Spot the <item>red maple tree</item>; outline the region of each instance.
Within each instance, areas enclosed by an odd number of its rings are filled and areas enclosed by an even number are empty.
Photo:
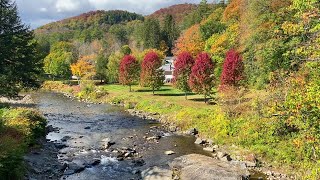
[[[191,75],[191,69],[194,63],[194,60],[192,56],[189,52],[181,52],[177,57],[175,63],[175,68],[173,73],[174,77],[174,85],[179,89],[185,92],[185,97],[187,100],[187,92],[191,91],[190,90],[190,88],[188,84],[190,73]]]
[[[221,76],[221,85],[224,86],[235,86],[239,85],[239,81],[243,79],[244,64],[243,63],[242,58],[238,52],[236,50],[232,49],[226,53],[226,57],[224,62],[223,69]]]
[[[214,79],[214,75],[213,77],[214,71],[214,65],[211,58],[210,57],[207,53],[200,53],[197,57],[196,61],[191,71],[192,71],[190,76],[189,83],[190,88],[195,92],[204,95],[204,99],[206,103],[207,101],[207,96],[209,96],[212,88],[214,85],[213,81]]]
[[[130,55],[126,55],[122,60],[120,63],[119,76],[119,82],[123,85],[128,85],[131,93],[131,87],[134,82],[139,78],[139,72],[140,66],[138,61],[134,57]]]
[[[159,69],[162,65],[162,61],[156,52],[152,51],[149,51],[145,56],[141,66],[142,69],[140,78],[140,82],[141,86],[147,87],[151,87],[153,92],[153,95],[155,90],[160,88],[164,83],[164,75],[163,70]]]

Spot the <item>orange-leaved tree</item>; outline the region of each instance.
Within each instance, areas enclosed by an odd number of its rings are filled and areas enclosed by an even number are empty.
[[[200,30],[200,25],[198,24],[193,26],[188,29],[180,36],[176,42],[174,51],[173,51],[175,55],[177,55],[183,52],[190,52],[193,57],[197,57],[195,56],[204,50],[204,46],[205,44],[202,38]]]

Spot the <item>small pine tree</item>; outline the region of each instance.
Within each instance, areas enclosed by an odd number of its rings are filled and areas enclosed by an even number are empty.
[[[156,89],[160,89],[161,86],[163,86],[165,77],[164,76],[163,70],[160,69],[162,62],[156,52],[150,51],[150,52],[146,54],[142,63],[142,68],[141,75],[140,84],[145,87],[151,87],[154,95],[154,93]]]
[[[129,90],[131,93],[131,87],[134,82],[138,80],[139,76],[139,72],[140,66],[138,61],[134,57],[130,55],[126,55],[122,60],[120,64],[119,75],[119,82],[123,85],[125,85],[129,86]]]
[[[223,69],[221,77],[221,85],[223,86],[227,85],[228,86],[237,86],[239,85],[239,81],[243,79],[244,63],[243,65],[242,59],[239,53],[232,49],[233,50],[229,50],[226,54],[226,57],[224,62]]]
[[[188,83],[190,74],[191,74],[191,69],[194,63],[194,60],[191,54],[187,52],[181,52],[177,57],[176,61],[175,61],[174,80],[174,85],[179,89],[185,92],[185,99],[187,99],[187,93],[191,91],[191,90]]]
[[[209,96],[212,88],[214,84],[213,85],[214,75],[213,77],[214,69],[214,65],[211,59],[207,53],[202,53],[197,56],[196,62],[192,68],[192,71],[190,76],[189,83],[190,88],[195,92],[204,95],[204,100],[206,104],[207,101],[207,96]]]

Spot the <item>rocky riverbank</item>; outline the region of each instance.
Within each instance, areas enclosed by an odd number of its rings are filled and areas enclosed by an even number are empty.
[[[168,120],[167,117],[161,115],[157,113],[148,113],[141,111],[133,109],[126,110],[131,114],[139,117],[145,119],[149,119],[159,121],[162,125],[163,128],[170,132],[181,135],[191,135],[196,137],[196,141],[194,143],[202,147],[204,151],[209,152],[214,160],[213,161],[217,160],[220,162],[230,162],[224,165],[236,165],[242,167],[239,169],[245,170],[251,173],[251,179],[263,179],[276,180],[297,179],[293,176],[289,176],[285,174],[277,172],[271,168],[267,163],[261,162],[257,159],[256,155],[251,153],[242,155],[234,151],[230,150],[230,148],[224,147],[214,143],[213,139],[207,139],[200,136],[198,131],[196,128],[192,128],[186,131],[183,131],[177,126]],[[191,158],[193,162],[198,158],[200,163],[200,159],[204,160],[202,156],[193,155],[195,156]],[[210,176],[207,175],[202,176],[206,179]],[[186,177],[194,177],[192,176],[186,175],[185,178],[192,179]],[[200,165],[201,169],[206,165]],[[176,161],[180,161],[177,158],[172,164]],[[171,165],[172,170],[176,169]],[[235,145],[233,149],[238,149]],[[209,162],[211,158],[205,160]],[[241,177],[250,177],[249,175]],[[202,171],[199,170],[200,175]],[[220,177],[219,175],[215,177]],[[182,159],[185,157],[181,157]],[[188,157],[185,158],[188,159]]]

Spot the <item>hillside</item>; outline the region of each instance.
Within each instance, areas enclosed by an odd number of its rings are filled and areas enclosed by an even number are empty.
[[[56,41],[76,39],[80,39],[84,41],[89,41],[96,39],[101,39],[111,26],[115,24],[124,23],[129,22],[135,20],[143,20],[144,18],[143,16],[138,14],[125,11],[118,10],[106,11],[102,11],[93,11],[86,13],[73,17],[50,23],[39,28],[35,30],[36,36],[40,38],[42,37],[49,38],[50,42]]]
[[[187,4],[181,4],[173,5],[169,7],[160,9],[153,13],[147,16],[147,18],[155,18],[161,20],[159,21],[163,21],[166,15],[172,15],[174,19],[177,24],[181,24],[185,16],[191,12],[196,9],[197,5],[195,4],[189,4],[185,3]]]

